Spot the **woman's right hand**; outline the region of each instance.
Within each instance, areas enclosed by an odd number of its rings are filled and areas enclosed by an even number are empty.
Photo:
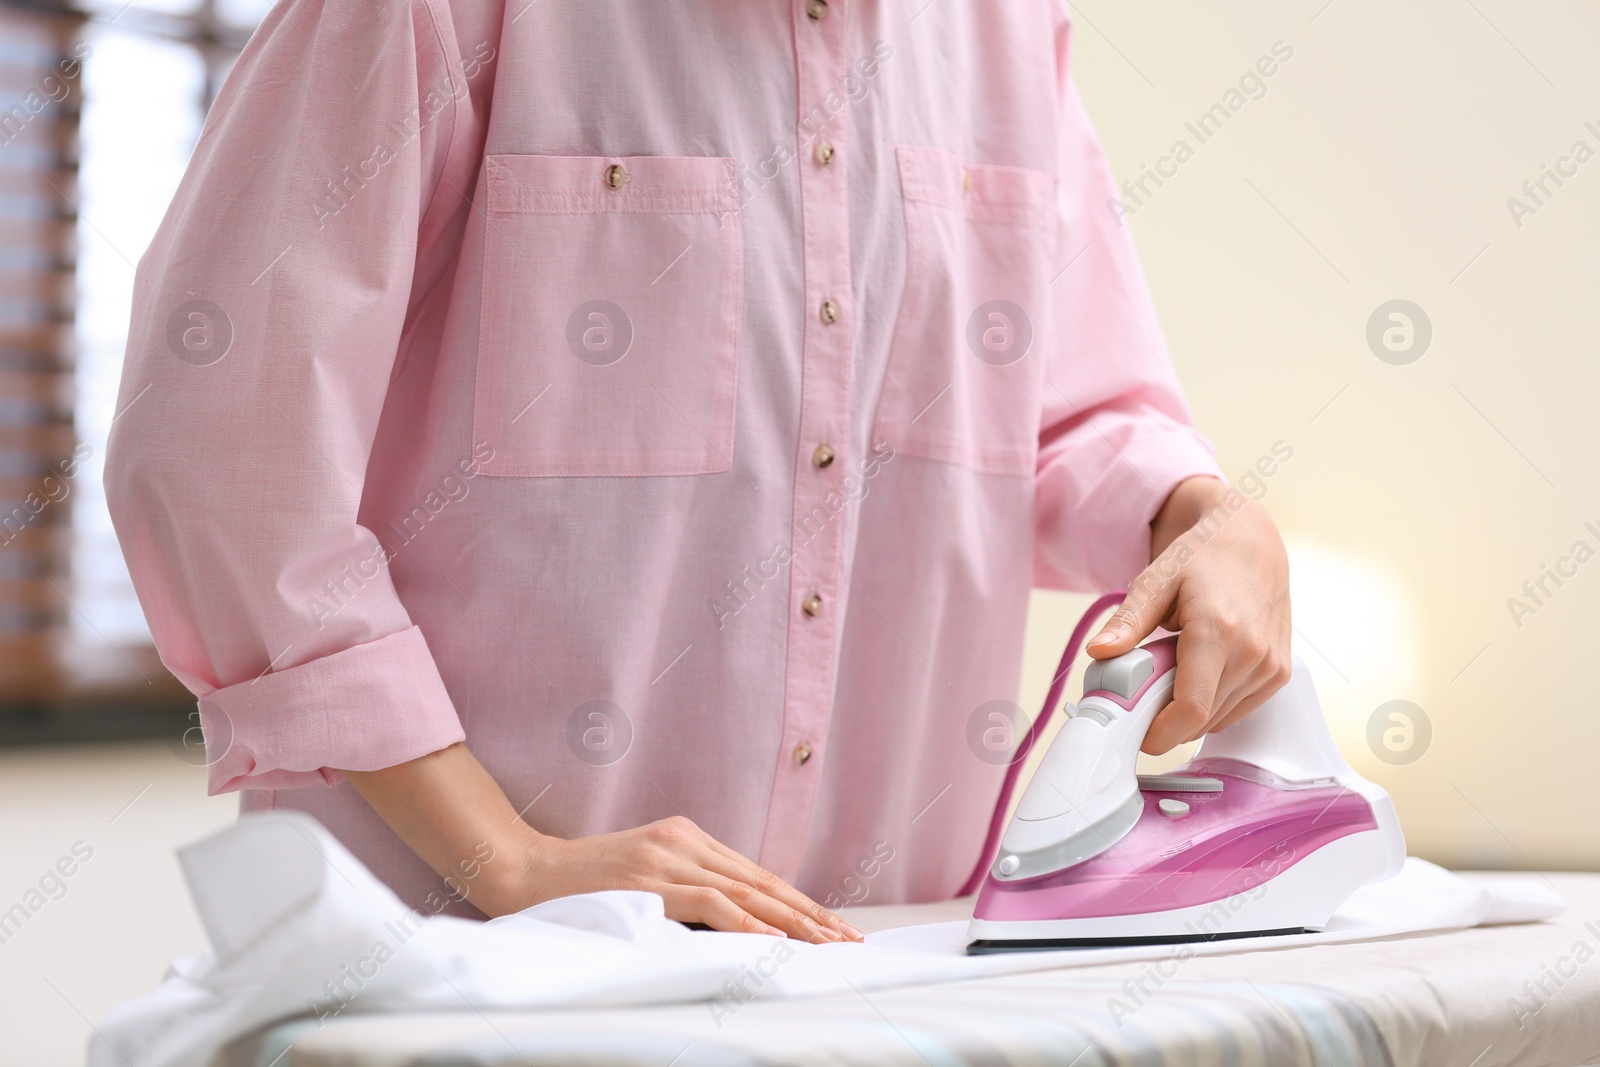
[[[567,840],[534,833],[520,874],[522,907],[567,895],[613,889],[643,890],[662,896],[667,918],[721,930],[786,936],[817,943],[863,939],[859,931],[773,874],[711,837],[686,817],[676,816],[630,830]]]
[[[771,873],[711,837],[686,818],[673,817],[630,830],[567,840],[540,834],[523,820],[494,779],[462,743],[413,760],[374,771],[343,770],[344,776],[406,844],[444,879],[454,894],[490,917],[512,913],[548,900],[580,893],[621,889],[651,891],[663,897],[667,918],[727,931],[775,934],[815,942],[863,939],[860,932]]]

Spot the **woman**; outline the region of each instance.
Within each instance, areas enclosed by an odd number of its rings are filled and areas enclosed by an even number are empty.
[[[221,90],[176,198],[142,265],[107,482],[114,518],[163,661],[199,696],[212,793],[243,790],[242,809],[295,808],[316,816],[413,907],[491,917],[563,894],[612,888],[652,890],[678,920],[820,940],[860,936],[830,910],[843,902],[948,898],[974,866],[1007,758],[1029,589],[1134,586],[1090,652],[1125,652],[1160,624],[1181,629],[1179,692],[1146,741],[1157,752],[1246,714],[1287,678],[1286,556],[1269,518],[1224,485],[1208,444],[1191,427],[1100,149],[1069,76],[1071,20],[1053,3],[672,0],[407,0],[284,0],[263,23]]]

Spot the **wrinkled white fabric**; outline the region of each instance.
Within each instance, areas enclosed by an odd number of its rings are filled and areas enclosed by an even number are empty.
[[[272,1021],[299,1015],[333,1016],[344,1012],[634,1005],[691,1001],[727,1001],[730,1011],[752,997],[793,997],[1153,958],[1172,951],[1164,946],[965,956],[965,923],[939,923],[882,931],[861,944],[810,945],[767,936],[690,930],[665,918],[658,895],[617,891],[562,898],[484,923],[442,915],[426,916],[406,906],[316,821],[297,812],[255,813],[179,853],[191,893],[212,945],[211,951],[175,961],[157,990],[118,1007],[97,1024],[88,1067],[200,1067],[231,1040]],[[1194,945],[1197,956],[1549,918],[1564,910],[1555,892],[1530,879],[1475,883],[1413,858],[1398,877],[1358,890],[1323,934]]]

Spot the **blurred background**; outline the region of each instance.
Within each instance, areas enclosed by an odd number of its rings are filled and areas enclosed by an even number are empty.
[[[1600,74],[1592,60],[1600,9],[1585,0],[1519,5],[1509,0],[1245,0],[1220,7],[1165,0],[1090,0],[1074,5],[1076,76],[1126,194],[1117,209],[1134,232],[1194,412],[1236,484],[1266,505],[1291,543],[1297,640],[1347,757],[1394,795],[1414,854],[1461,868],[1600,869],[1600,831],[1587,823],[1599,737],[1584,649],[1600,613],[1599,350],[1595,292],[1600,273]],[[106,515],[98,477],[117,387],[133,272],[180,176],[208,105],[267,0],[147,0],[68,3],[0,0],[0,668],[0,916],[64,856],[90,854],[26,919],[0,920],[0,1007],[18,1064],[79,1063],[91,1019],[157,982],[169,958],[203,947],[171,850],[234,819],[234,797],[206,798],[189,697],[156,660]],[[1036,596],[1021,703],[1032,714],[1084,597]]]

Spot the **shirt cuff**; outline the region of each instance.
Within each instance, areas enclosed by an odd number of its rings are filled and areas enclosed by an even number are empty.
[[[206,747],[209,795],[245,789],[284,789],[337,784],[344,779],[337,769],[377,770],[411,760],[464,740],[464,731],[419,627],[412,628],[288,669],[216,690],[199,700],[199,716]]]
[[[1083,439],[1068,455],[1061,455],[1041,466],[1036,480],[1037,524],[1034,582],[1038,587],[1095,591],[1124,588],[1150,564],[1150,523],[1175,487],[1189,477],[1208,476],[1227,482],[1217,463],[1211,443],[1191,426],[1176,422],[1154,425],[1143,419],[1138,425],[1127,423]]]

